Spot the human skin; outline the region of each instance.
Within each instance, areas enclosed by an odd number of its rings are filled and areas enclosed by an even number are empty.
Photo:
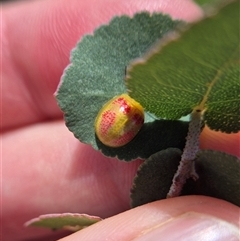
[[[189,196],[159,201],[129,210],[129,191],[131,187],[133,178],[141,161],[137,160],[130,163],[121,162],[113,158],[107,158],[87,145],[80,143],[65,127],[61,112],[53,95],[56,89],[63,71],[69,62],[69,53],[83,35],[92,32],[99,25],[108,22],[114,15],[127,14],[132,15],[139,10],[160,11],[171,14],[172,17],[192,21],[199,19],[202,15],[201,10],[190,1],[176,0],[168,1],[162,0],[90,0],[86,1],[72,0],[41,0],[33,1],[16,2],[2,6],[2,29],[1,33],[2,53],[1,76],[3,89],[2,94],[2,136],[2,188],[1,193],[2,209],[1,238],[5,241],[35,241],[46,240],[50,241],[62,237],[65,233],[53,233],[49,230],[34,228],[26,228],[22,225],[30,219],[46,213],[61,213],[65,212],[82,213],[99,216],[107,219],[93,226],[62,239],[66,240],[103,240],[110,239],[118,241],[133,240],[159,240],[159,235],[164,240],[185,240],[192,235],[197,235],[199,241],[205,233],[211,231],[211,236],[217,238],[212,240],[236,240],[239,212],[239,208],[224,201],[202,196]],[[239,139],[239,134],[228,135],[211,131],[206,127],[201,136],[201,147],[207,149],[222,150],[234,155],[240,156],[238,147]],[[175,234],[183,235],[176,239]]]

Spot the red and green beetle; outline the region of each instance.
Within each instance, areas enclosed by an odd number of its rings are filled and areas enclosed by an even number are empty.
[[[144,122],[144,110],[142,106],[136,101],[126,94],[122,94],[113,98],[106,103],[99,112],[96,118],[95,123],[95,131],[97,136],[101,142],[107,146],[114,147],[119,147],[124,145],[131,141],[134,138],[141,128]]]

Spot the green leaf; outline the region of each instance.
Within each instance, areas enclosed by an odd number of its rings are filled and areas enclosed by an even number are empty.
[[[226,154],[226,153],[209,150],[200,151],[196,160],[195,159],[196,171],[199,175],[199,179],[195,182],[190,179],[187,184],[188,190],[184,190],[185,194],[194,194],[205,195],[214,197],[228,201],[236,205],[240,206],[240,159],[234,156]],[[192,187],[190,192],[190,186]]]
[[[239,1],[228,5],[217,14],[194,25],[186,31],[173,32],[164,39],[159,42],[157,46],[147,54],[145,58],[136,60],[128,69],[127,77],[127,84],[130,96],[137,100],[148,111],[159,117],[171,119],[177,119],[190,113],[195,108],[202,110],[206,110],[204,118],[208,126],[214,130],[220,130],[227,133],[234,132],[238,132],[240,127],[240,91],[240,83],[239,79],[240,73],[240,63],[239,59],[240,53],[239,26]]]
[[[195,165],[196,171],[200,178],[196,181],[188,179],[182,191],[182,195],[204,195],[214,197],[228,201],[236,205],[240,206],[240,182],[239,178],[240,174],[240,159],[234,156],[221,152],[209,150],[205,150],[199,152],[195,161]],[[154,154],[150,157],[140,166],[134,181],[133,187],[131,191],[132,206],[134,207],[158,200],[165,199],[172,183],[173,177],[178,167],[182,154],[180,150],[174,148],[170,148]]]
[[[219,6],[224,5],[227,3],[230,3],[228,2],[232,0],[194,0],[194,2],[195,2],[199,5],[201,6],[208,11],[209,7],[214,8],[215,6],[215,8]]]
[[[116,157],[121,160],[129,161],[138,158],[144,159],[159,151],[167,148],[172,147],[178,148],[182,150],[184,148],[186,140],[185,139],[187,135],[189,123],[188,122],[167,120],[156,120],[150,123],[145,123],[142,128],[134,139],[130,142],[124,146],[118,148],[114,148],[108,147],[103,144],[97,140],[97,144],[100,150],[107,156]]]
[[[207,4],[211,4],[217,2],[219,2],[219,0],[194,0],[194,3],[195,1],[198,5],[203,6]]]
[[[149,157],[139,168],[135,177],[133,187],[131,191],[131,199],[132,201],[131,206],[134,207],[142,205],[156,200],[165,199],[172,183],[173,176],[177,170],[181,157],[182,152],[178,149],[174,148],[170,148],[158,152]]]
[[[64,113],[67,126],[81,142],[91,144],[94,148],[98,149],[95,138],[94,121],[99,111],[106,102],[115,96],[126,92],[124,80],[126,67],[131,60],[140,56],[154,43],[166,33],[175,28],[179,21],[173,21],[169,16],[160,14],[150,14],[145,12],[137,14],[132,18],[126,16],[116,17],[111,21],[109,25],[103,26],[96,30],[93,36],[89,35],[85,36],[72,52],[71,59],[71,63],[67,68],[62,76],[61,83],[57,93],[57,100],[60,107]]]
[[[91,216],[86,214],[61,213],[63,214],[50,214],[42,215],[29,221],[25,224],[25,226],[29,226],[40,227],[49,228],[54,230],[63,229],[73,231],[77,231],[84,228],[89,226],[97,222],[103,220],[100,218],[95,216]]]

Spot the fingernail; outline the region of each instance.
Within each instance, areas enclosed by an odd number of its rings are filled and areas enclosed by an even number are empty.
[[[167,241],[194,241],[198,240],[219,241],[239,241],[239,231],[237,227],[224,221],[211,216],[193,212],[190,212],[173,218],[142,232],[139,236],[131,241],[158,241],[162,240]]]

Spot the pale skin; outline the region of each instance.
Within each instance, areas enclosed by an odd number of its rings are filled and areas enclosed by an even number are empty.
[[[64,238],[60,241],[95,240],[112,240],[121,241],[154,240],[186,240],[186,237],[201,240],[206,233],[215,238],[210,240],[237,240],[237,230],[240,208],[224,201],[202,196],[189,196],[170,199],[155,202],[127,211],[129,207],[129,191],[140,160],[130,163],[121,162],[115,159],[105,157],[99,152],[93,150],[91,146],[85,145],[76,140],[64,125],[62,114],[57,105],[53,95],[56,89],[63,70],[69,62],[69,53],[81,36],[87,33],[91,33],[93,29],[103,23],[107,23],[113,16],[125,13],[130,15],[139,10],[162,11],[170,14],[175,18],[180,18],[191,22],[203,16],[201,10],[192,1],[140,0],[124,0],[120,1],[98,0],[81,1],[77,0],[37,0],[33,1],[16,2],[2,7],[2,61],[1,76],[3,89],[1,102],[2,106],[2,184],[1,196],[2,200],[2,235],[4,241],[27,241],[54,240],[64,237],[63,233],[53,233],[49,230],[33,228],[26,228],[22,225],[30,219],[42,214],[69,212],[96,215],[107,219],[91,227]],[[225,135],[205,128],[201,136],[201,147],[205,149],[213,149],[225,151],[231,154],[239,156],[239,134]]]

